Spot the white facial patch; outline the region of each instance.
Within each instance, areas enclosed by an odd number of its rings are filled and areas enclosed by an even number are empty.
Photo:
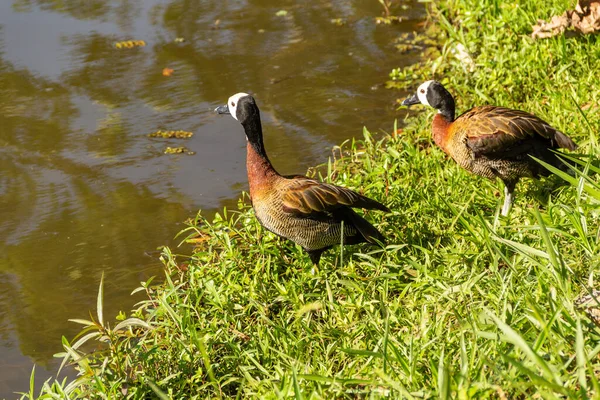
[[[427,94],[429,87],[429,86],[435,81],[431,80],[425,82],[419,86],[417,90],[417,94],[418,98],[421,103],[421,104],[426,105],[431,107],[427,100]]]
[[[236,112],[239,99],[249,95],[246,93],[241,92],[229,97],[227,105],[230,113],[233,118],[237,120]]]

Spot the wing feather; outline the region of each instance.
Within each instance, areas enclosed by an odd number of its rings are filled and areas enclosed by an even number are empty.
[[[570,138],[541,119],[527,112],[500,107],[490,106],[472,108],[460,117],[453,124],[458,134],[461,129],[464,133],[466,144],[476,157],[484,156],[491,157],[512,153],[516,155],[530,150],[531,146],[540,145],[550,149],[565,148],[572,150],[578,148]]]
[[[320,182],[306,177],[293,176],[290,181],[291,183],[283,194],[283,208],[286,212],[298,215],[309,216],[315,214],[330,213],[341,207],[357,207],[369,209],[376,209],[384,211],[390,211],[387,207],[380,203],[359,194],[349,189],[334,185]]]

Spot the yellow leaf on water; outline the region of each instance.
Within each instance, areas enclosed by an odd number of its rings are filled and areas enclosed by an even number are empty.
[[[127,41],[123,41],[117,42],[113,45],[118,49],[127,48],[142,47],[146,46],[146,42],[142,40],[129,40]]]

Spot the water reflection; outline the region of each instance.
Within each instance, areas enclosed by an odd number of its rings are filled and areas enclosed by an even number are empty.
[[[407,23],[392,27],[377,27],[372,19],[381,13],[377,0],[292,2],[269,0],[223,1],[159,0],[15,0],[0,3],[0,397],[26,388],[32,361],[47,368],[46,377],[58,367],[50,356],[60,349],[60,336],[72,337],[78,330],[67,318],[84,318],[94,309],[98,282],[104,271],[107,315],[111,319],[119,309],[129,309],[136,300],[128,295],[142,279],[161,274],[161,267],[151,254],[159,245],[176,243],[172,239],[184,220],[201,208],[210,211],[235,202],[241,190],[246,189],[244,136],[235,120],[217,117],[210,111],[236,91],[254,92],[262,111],[269,157],[281,173],[302,173],[308,166],[325,161],[331,146],[360,133],[364,124],[372,130],[389,129],[396,114],[392,94],[378,88],[391,68],[411,61],[396,56],[390,41],[401,31],[413,31],[425,13],[416,1],[405,1]],[[180,129],[197,133],[188,141],[149,139],[146,134],[159,129]],[[183,145],[198,153],[194,156],[165,156],[165,146]],[[113,43],[129,39],[145,40],[146,47],[118,50]],[[347,21],[343,27],[330,23],[335,17]],[[160,72],[167,67],[175,71],[167,78]]]

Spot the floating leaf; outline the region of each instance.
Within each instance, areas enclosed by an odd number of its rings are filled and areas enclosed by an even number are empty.
[[[279,17],[284,17],[288,15],[288,11],[284,10],[279,10],[275,15]]]
[[[403,18],[398,16],[391,16],[387,17],[376,17],[375,20],[376,20],[376,24],[390,25],[399,23],[403,21]]]
[[[184,147],[167,147],[164,152],[166,154],[179,154],[184,153],[188,150]]]
[[[162,69],[162,75],[165,76],[171,76],[174,71],[172,68],[167,68],[169,67]]]
[[[193,136],[193,132],[186,131],[180,130],[169,130],[165,131],[159,130],[148,135],[149,137],[170,138],[176,138],[180,139],[185,138],[189,138]]]
[[[184,154],[193,155],[196,153],[193,151],[189,151],[186,147],[180,146],[182,147],[167,147],[164,152],[164,154]]]
[[[142,47],[146,46],[146,45],[145,41],[141,40],[130,40],[128,41],[123,41],[115,43],[115,47],[119,49],[126,48]]]

